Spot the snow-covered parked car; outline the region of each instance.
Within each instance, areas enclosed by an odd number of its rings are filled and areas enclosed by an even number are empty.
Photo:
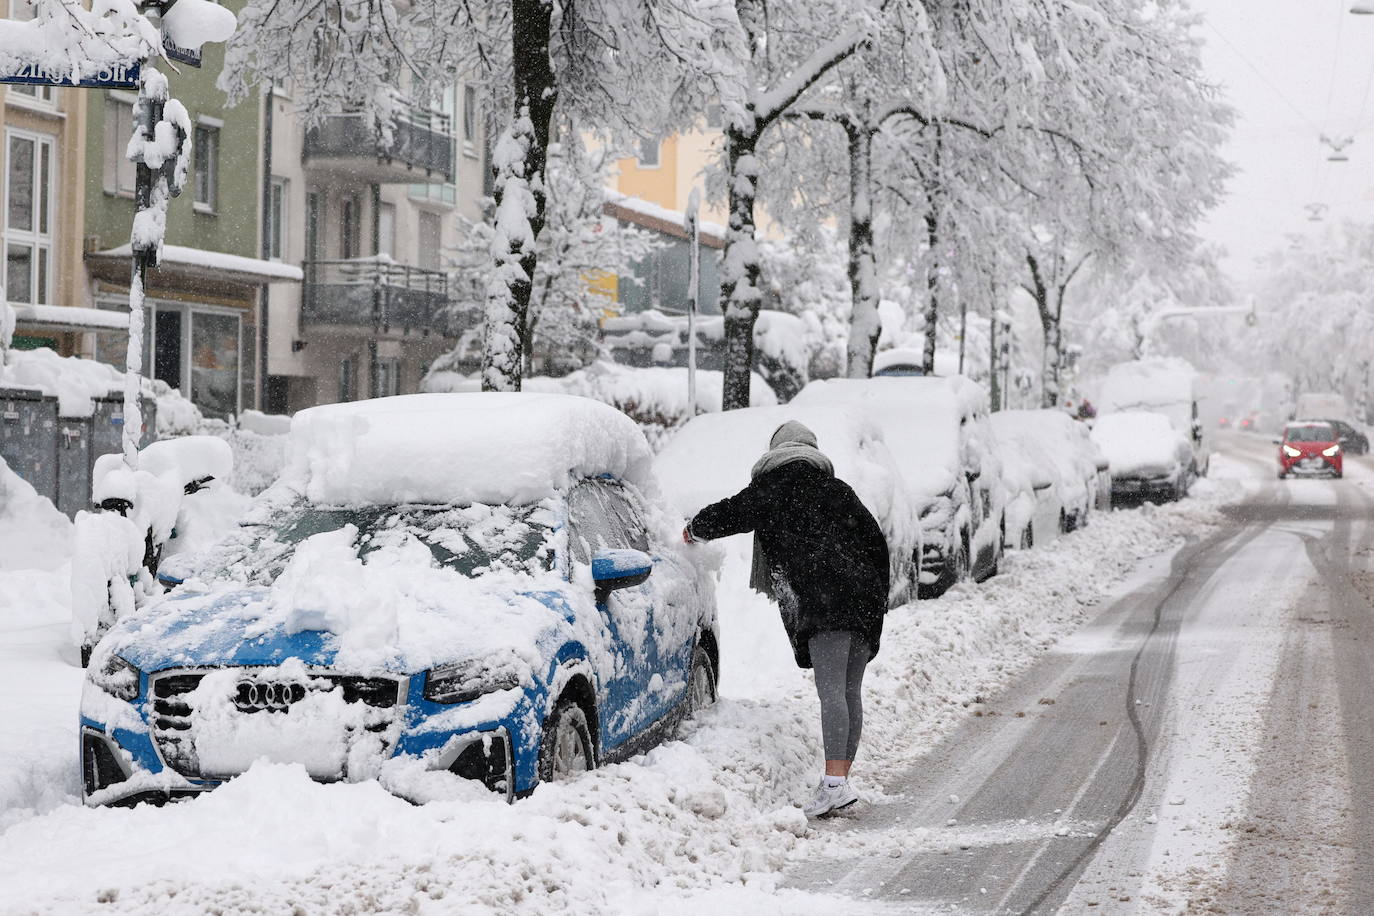
[[[816,433],[819,449],[833,461],[836,476],[850,485],[881,526],[888,541],[892,566],[890,604],[895,607],[910,599],[915,585],[914,557],[920,540],[914,514],[897,465],[884,440],[883,431],[871,420],[855,412],[828,406],[800,406],[795,403],[779,407],[757,407],[696,416],[676,432],[656,458],[655,467],[667,495],[684,520],[693,517],[702,507],[736,493],[749,483],[751,467],[767,451],[772,434],[784,421],[797,420]]]
[[[1212,404],[1210,382],[1185,360],[1173,357],[1154,357],[1117,364],[1112,367],[1101,382],[1097,403],[1098,417],[1121,411],[1142,410],[1164,415],[1189,445],[1189,477],[1206,476],[1209,470],[1213,431],[1217,425],[1218,414]]]
[[[942,377],[886,377],[863,380],[840,379],[812,381],[788,407],[830,406],[868,418],[878,426],[898,466],[910,506],[918,519],[920,543],[919,571],[920,597],[934,597],[956,582],[971,577],[979,582],[997,573],[1005,541],[1000,457],[988,416],[988,400],[984,389],[964,376]]]
[[[474,780],[508,798],[642,749],[664,736],[686,713],[714,700],[718,658],[714,594],[710,578],[680,541],[677,521],[664,510],[644,436],[624,414],[589,399],[547,394],[423,394],[317,407],[295,415],[286,472],[254,504],[235,534],[163,568],[162,577],[181,581],[165,599],[121,619],[96,647],[82,697],[80,725],[85,801],[94,804],[157,800],[209,790],[261,759],[297,763],[319,781],[377,779],[402,794],[416,781],[462,787],[439,770]]]
[[[1093,509],[1101,507],[1110,496],[1109,462],[1090,436],[1089,427],[1060,410],[1003,410],[990,416],[1004,462],[1004,479],[1025,481],[1018,491],[1008,487],[1006,528],[1010,546],[1042,544],[1087,524]]]
[[[1127,410],[1098,417],[1090,434],[1109,462],[1112,476],[1112,496],[1114,501],[1139,499],[1176,500],[1185,496],[1195,477],[1193,443],[1178,431],[1167,416],[1149,411]]]

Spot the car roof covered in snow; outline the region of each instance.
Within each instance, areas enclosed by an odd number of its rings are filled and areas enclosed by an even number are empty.
[[[1096,406],[1100,414],[1128,409],[1170,405],[1194,400],[1197,390],[1198,373],[1187,361],[1173,357],[1158,357],[1126,362],[1112,367],[1102,382]]]
[[[283,482],[319,505],[468,504],[530,503],[564,489],[572,482],[588,476],[609,475],[655,492],[651,454],[641,430],[625,414],[592,399],[548,393],[432,393],[400,396],[310,408],[294,415],[290,436],[290,456]]]

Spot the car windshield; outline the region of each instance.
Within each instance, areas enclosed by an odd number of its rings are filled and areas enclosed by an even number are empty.
[[[312,536],[353,526],[358,530],[356,542],[359,556],[367,562],[417,563],[415,548],[427,548],[433,563],[472,578],[503,570],[533,575],[553,568],[554,552],[551,535],[555,525],[555,513],[546,505],[437,507],[412,505],[379,507],[337,508],[298,503],[265,513],[245,523],[237,534],[214,548],[199,566],[210,575],[218,571],[259,584],[270,584],[282,572],[300,543]]]
[[[1307,425],[1289,427],[1286,432],[1286,440],[1292,442],[1330,442],[1335,441],[1335,435],[1330,425]]]

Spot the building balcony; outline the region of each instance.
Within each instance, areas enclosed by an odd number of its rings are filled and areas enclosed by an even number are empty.
[[[414,110],[396,119],[390,146],[373,124],[357,112],[329,116],[322,124],[305,132],[302,157],[303,167],[317,172],[338,174],[354,181],[370,184],[409,183],[451,183],[454,179],[454,139],[450,117],[437,113]]]
[[[411,334],[453,336],[459,331],[450,279],[445,273],[396,263],[386,255],[358,259],[305,262],[301,309],[301,324],[304,329],[328,328],[332,332],[401,335]]]

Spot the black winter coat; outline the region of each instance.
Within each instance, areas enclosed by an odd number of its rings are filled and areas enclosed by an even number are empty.
[[[701,509],[688,526],[694,538],[713,539],[755,530],[773,580],[785,627],[799,667],[811,668],[808,642],[814,634],[825,631],[849,631],[863,637],[876,657],[887,607],[890,577],[888,548],[882,529],[848,484],[805,462],[792,461],[759,476],[738,494]]]

